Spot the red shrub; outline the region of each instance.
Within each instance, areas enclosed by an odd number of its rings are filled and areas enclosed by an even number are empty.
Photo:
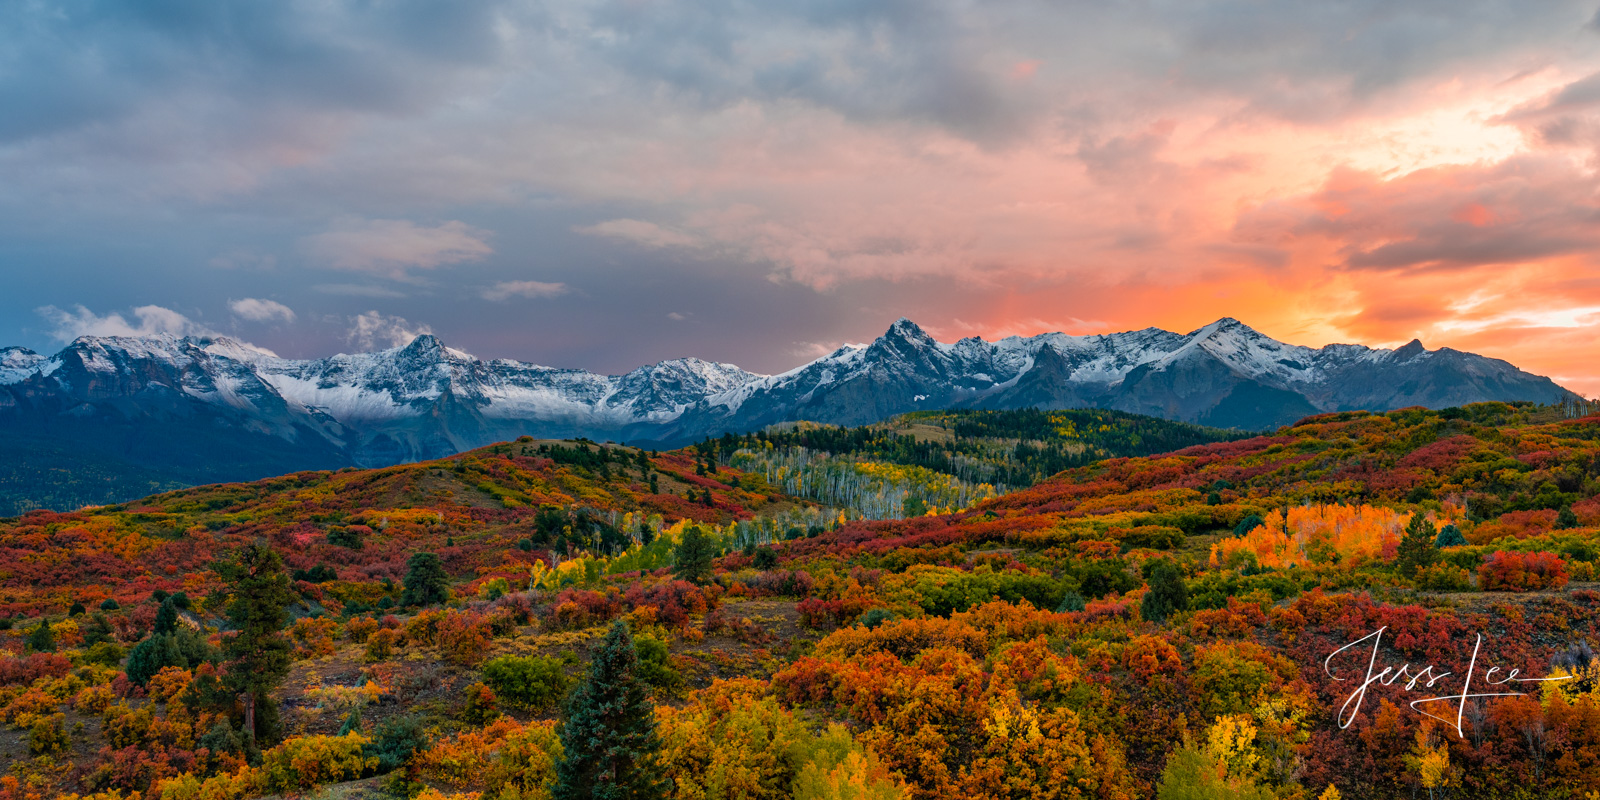
[[[27,685],[41,677],[59,677],[66,674],[72,666],[67,658],[56,653],[36,653],[29,656],[0,659],[0,685]]]
[[[837,601],[827,601],[816,598],[808,598],[797,604],[797,611],[800,615],[803,623],[809,627],[817,629],[832,625],[842,616],[843,610],[841,602]]]
[[[653,606],[657,609],[657,618],[661,623],[670,627],[686,628],[691,616],[705,613],[714,605],[715,596],[708,598],[706,592],[686,581],[673,581],[668,583],[648,588],[636,585],[630,588],[625,597],[626,602],[632,607]]]
[[[1489,555],[1484,564],[1479,567],[1480,586],[1485,591],[1534,591],[1549,588],[1554,589],[1564,587],[1570,581],[1565,562],[1555,554],[1546,552],[1525,553],[1510,551],[1498,551]]]

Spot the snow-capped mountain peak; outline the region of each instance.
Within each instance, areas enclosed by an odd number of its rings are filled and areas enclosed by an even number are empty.
[[[183,403],[198,404],[227,419],[225,424],[297,442],[318,441],[367,466],[437,456],[524,434],[680,443],[794,419],[860,425],[910,410],[958,407],[992,408],[1097,406],[1215,424],[1265,429],[1319,411],[1453,405],[1486,399],[1551,401],[1572,395],[1553,383],[1499,361],[1450,350],[1429,351],[1416,341],[1393,351],[1339,344],[1316,349],[1279,342],[1228,316],[1183,335],[1157,328],[1084,336],[1050,333],[988,341],[973,336],[944,344],[904,317],[867,345],[849,345],[778,375],[760,376],[732,365],[685,356],[611,376],[503,359],[484,361],[427,333],[393,349],[304,360],[287,359],[227,337],[82,337],[48,358],[23,348],[0,349],[0,414],[113,414],[125,420],[144,414],[183,419]]]

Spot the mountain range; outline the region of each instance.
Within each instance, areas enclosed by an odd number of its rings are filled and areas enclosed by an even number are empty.
[[[1320,412],[1454,406],[1488,400],[1551,402],[1578,397],[1549,379],[1523,372],[1507,362],[1451,349],[1428,350],[1417,340],[1395,350],[1343,344],[1312,348],[1278,342],[1229,317],[1185,334],[1156,329],[1083,336],[1050,333],[988,342],[975,337],[941,343],[903,318],[870,344],[849,346],[780,375],[758,375],[729,364],[682,357],[611,376],[502,359],[482,360],[426,334],[391,350],[294,361],[224,337],[81,337],[50,357],[17,346],[0,350],[0,459],[41,461],[64,479],[116,484],[119,477],[93,478],[87,467],[115,459],[137,472],[140,494],[180,484],[245,479],[304,469],[385,465],[439,457],[528,433],[541,438],[587,437],[666,447],[796,419],[857,426],[918,409],[1101,407],[1220,427],[1265,430]],[[0,472],[0,492],[41,478]]]

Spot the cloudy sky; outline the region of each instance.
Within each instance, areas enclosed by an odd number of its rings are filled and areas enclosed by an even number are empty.
[[[597,0],[456,3],[413,0],[19,2],[0,3],[0,341],[50,352],[79,333],[221,332],[297,357],[391,345],[425,329],[474,354],[615,372],[664,358],[691,354],[776,372],[909,316],[940,338],[1163,327],[1184,332],[1229,315],[1287,342],[1445,345],[1504,358],[1591,395],[1600,395],[1600,20],[1595,3],[1446,0],[1311,2],[1085,2],[898,0]]]

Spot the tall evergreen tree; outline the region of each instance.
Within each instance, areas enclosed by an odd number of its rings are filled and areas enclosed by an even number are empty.
[[[174,599],[170,596],[161,602],[154,624],[153,632],[157,635],[163,635],[175,632],[177,623],[177,609]]]
[[[265,543],[257,542],[243,548],[234,559],[216,566],[230,596],[225,612],[236,631],[224,644],[227,686],[239,695],[244,707],[243,729],[246,735],[261,740],[270,740],[276,737],[276,709],[269,695],[290,670],[292,647],[281,631],[288,619],[286,607],[295,599],[281,557]]]
[[[653,757],[661,745],[655,729],[654,708],[637,673],[638,655],[628,622],[618,619],[595,654],[586,680],[573,692],[559,733],[564,752],[551,794],[552,800],[655,800],[665,797],[667,788]]]
[[[1434,524],[1421,511],[1417,511],[1411,518],[1399,543],[1396,563],[1399,572],[1406,578],[1414,578],[1418,571],[1431,565],[1437,560],[1438,552],[1436,541],[1438,533]]]
[[[675,555],[675,573],[678,578],[696,584],[703,584],[710,578],[715,551],[715,546],[711,537],[698,525],[688,527],[684,532]]]
[[[437,554],[429,552],[419,552],[412,555],[407,562],[408,571],[404,581],[404,590],[401,600],[402,605],[413,606],[422,606],[445,603],[450,599],[449,579],[443,567],[442,561]]]

